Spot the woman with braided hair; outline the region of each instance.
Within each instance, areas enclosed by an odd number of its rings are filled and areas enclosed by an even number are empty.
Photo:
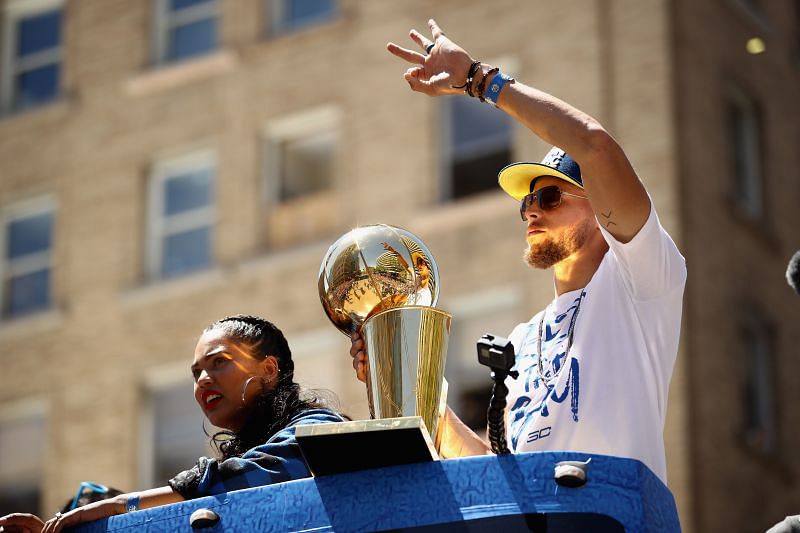
[[[223,430],[210,437],[219,453],[217,458],[200,457],[195,466],[171,479],[168,486],[118,496],[81,507],[64,514],[59,513],[47,523],[32,515],[15,514],[0,518],[0,525],[7,531],[57,532],[66,527],[132,511],[230,491],[308,477],[310,473],[294,437],[295,428],[299,425],[344,421],[343,416],[329,409],[317,398],[304,398],[293,378],[294,365],[288,343],[280,330],[270,322],[256,316],[236,315],[218,320],[206,328],[198,340],[191,369],[195,381],[194,392],[195,398],[209,421]]]

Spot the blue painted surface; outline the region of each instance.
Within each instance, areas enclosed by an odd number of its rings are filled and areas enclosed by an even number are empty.
[[[615,518],[629,532],[665,532],[680,531],[674,499],[665,485],[638,460],[569,452],[538,452],[505,456],[485,456],[378,469],[333,476],[301,480],[232,492],[110,518],[75,529],[83,533],[114,531],[192,531],[188,518],[195,509],[204,508],[213,509],[222,518],[216,526],[201,531],[212,532],[289,531],[375,531],[468,521],[528,513],[595,513]],[[558,487],[553,477],[555,463],[565,460],[584,460],[591,458],[586,485],[580,488]]]

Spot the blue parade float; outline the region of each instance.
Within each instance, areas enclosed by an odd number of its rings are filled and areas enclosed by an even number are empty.
[[[74,530],[83,533],[134,531],[152,532],[159,531],[255,532],[314,531],[360,532],[367,531],[473,531],[622,532],[672,532],[681,531],[674,499],[666,486],[643,464],[637,460],[572,452],[537,452],[512,455],[473,457],[387,467],[293,481],[221,494],[117,516],[81,526]],[[565,461],[587,462],[585,483],[580,486],[564,486],[555,480],[556,465]]]

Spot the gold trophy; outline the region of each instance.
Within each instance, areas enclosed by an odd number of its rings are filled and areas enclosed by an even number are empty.
[[[379,224],[357,228],[340,237],[325,254],[320,269],[318,285],[320,300],[327,315],[334,325],[347,336],[360,329],[368,357],[367,390],[371,420],[332,424],[311,425],[297,428],[297,438],[314,474],[329,473],[433,459],[437,457],[433,444],[446,401],[446,383],[443,376],[452,315],[433,307],[439,296],[439,276],[437,266],[429,250],[419,238],[406,230],[388,225]],[[315,448],[308,437],[318,437]]]

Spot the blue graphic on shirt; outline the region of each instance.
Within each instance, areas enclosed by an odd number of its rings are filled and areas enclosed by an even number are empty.
[[[583,290],[566,311],[556,316],[552,323],[546,322],[542,342],[542,351],[544,355],[540,374],[538,355],[538,324],[530,324],[528,333],[518,351],[516,367],[524,384],[524,393],[511,405],[509,413],[510,439],[514,450],[520,441],[525,438],[526,430],[535,419],[549,416],[554,404],[564,404],[568,398],[573,422],[579,421],[580,375],[580,360],[573,352],[567,362],[567,348],[569,333],[569,324],[572,320],[572,315],[578,308],[580,301],[586,294]],[[561,324],[568,316],[567,327],[560,327],[554,331],[551,326]],[[568,373],[561,379],[556,379],[562,370]],[[548,352],[554,354],[548,359]]]

